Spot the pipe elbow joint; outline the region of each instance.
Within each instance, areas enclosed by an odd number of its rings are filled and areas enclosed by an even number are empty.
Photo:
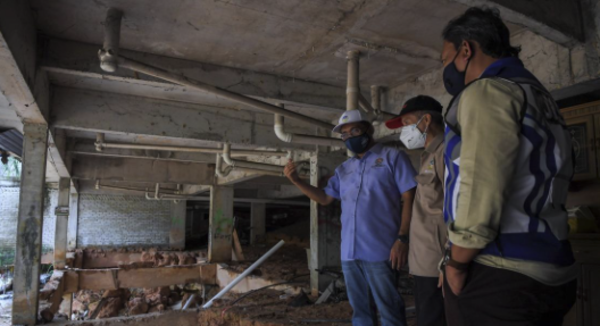
[[[118,60],[116,56],[112,54],[111,50],[100,49],[98,53],[98,56],[100,60],[100,66],[102,70],[106,72],[113,73],[117,71],[118,67]]]
[[[275,125],[274,130],[277,137],[282,141],[287,143],[291,143],[293,138],[293,134],[289,133],[287,133],[283,130],[283,126],[281,125]]]
[[[274,131],[277,137],[282,141],[289,143],[291,143],[293,138],[293,134],[284,132],[284,117],[278,114],[275,114],[274,119]]]
[[[223,154],[222,156],[225,163],[233,167],[235,167],[235,161],[231,159],[230,153],[231,149],[231,145],[227,143],[225,143],[223,149]]]

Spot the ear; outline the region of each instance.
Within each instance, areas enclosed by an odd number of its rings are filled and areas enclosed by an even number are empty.
[[[474,53],[473,50],[471,43],[465,40],[463,40],[461,45],[460,56],[465,61],[472,57]]]
[[[431,114],[428,113],[423,116],[423,121],[424,121],[426,125],[428,125],[432,122],[432,118]]]

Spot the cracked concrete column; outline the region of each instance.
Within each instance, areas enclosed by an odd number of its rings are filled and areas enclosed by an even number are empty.
[[[24,124],[23,155],[17,229],[17,238],[15,264],[15,274],[13,288],[14,292],[12,318],[13,325],[34,325],[37,319],[38,305],[39,279],[40,274],[44,192],[48,135],[48,126],[43,124]]]
[[[54,251],[54,269],[59,270],[65,269],[66,263],[67,239],[69,212],[70,178],[59,178],[58,201],[55,211],[56,221],[55,228]]]
[[[69,197],[70,201],[69,208],[69,214],[67,236],[67,250],[72,251],[77,248],[77,239],[78,223],[79,201],[79,195],[76,189],[71,186],[71,193]]]
[[[326,266],[341,266],[340,254],[341,224],[341,204],[337,200],[328,206],[321,206],[316,202],[311,200],[310,213],[310,264],[311,294],[318,295],[319,291],[323,292],[332,280],[331,276],[321,275],[314,269],[320,269]],[[346,159],[345,153],[341,151],[326,153],[318,150],[310,159],[311,175],[310,181],[313,186],[321,188],[325,187],[329,179],[334,173],[336,167]]]
[[[233,221],[233,187],[229,186],[211,186],[210,199],[209,226],[209,236],[208,257],[210,262],[227,262],[232,260],[232,243]]]
[[[251,244],[255,244],[258,238],[264,237],[266,230],[266,203],[251,203],[251,225],[250,240]]]
[[[184,250],[186,237],[185,238],[186,224],[186,205],[187,201],[183,200],[176,203],[172,203],[171,212],[171,224],[169,236],[169,243],[170,249],[179,250]]]

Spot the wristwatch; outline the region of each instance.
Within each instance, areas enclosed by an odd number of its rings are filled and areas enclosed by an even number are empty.
[[[401,243],[408,244],[409,244],[409,235],[398,235],[397,240],[401,242]]]
[[[470,265],[470,263],[461,263],[456,261],[452,259],[451,254],[451,250],[452,249],[448,248],[445,253],[443,262],[443,266],[450,266],[457,270],[462,271],[467,271]]]

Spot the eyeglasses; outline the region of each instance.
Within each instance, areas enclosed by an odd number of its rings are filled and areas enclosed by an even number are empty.
[[[365,131],[357,127],[355,127],[351,129],[349,133],[347,132],[342,133],[341,135],[341,139],[344,141],[352,137],[360,136],[360,135],[364,134]]]

